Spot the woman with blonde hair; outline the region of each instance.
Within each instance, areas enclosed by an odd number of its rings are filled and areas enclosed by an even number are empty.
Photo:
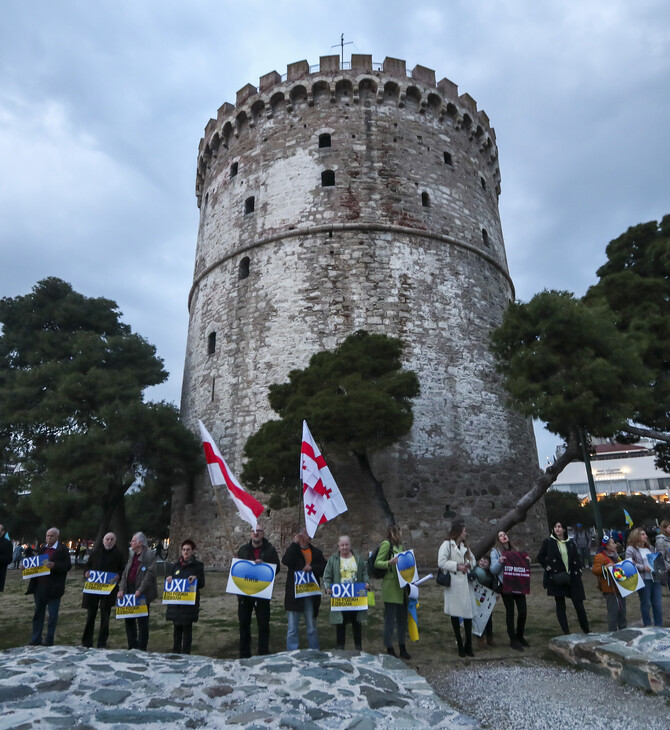
[[[644,588],[638,591],[642,620],[645,627],[651,625],[650,607],[653,610],[654,626],[662,626],[662,590],[659,576],[654,574],[647,558],[651,552],[651,546],[644,528],[634,528],[627,539],[626,558],[633,562],[644,582]]]
[[[451,574],[451,585],[444,588],[444,613],[450,615],[452,627],[456,640],[459,657],[467,656],[474,657],[472,646],[472,620],[473,616],[468,574],[475,567],[476,561],[466,542],[466,529],[463,522],[455,522],[438,552],[438,566],[443,572]],[[460,624],[462,618],[464,627],[465,641],[461,635]]]

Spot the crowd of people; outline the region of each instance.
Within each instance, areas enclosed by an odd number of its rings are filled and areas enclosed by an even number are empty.
[[[326,560],[322,551],[313,544],[304,527],[297,533],[280,560],[276,548],[268,541],[259,523],[235,555],[239,560],[273,565],[277,574],[283,565],[287,570],[284,606],[287,618],[286,650],[299,649],[300,622],[304,619],[308,648],[319,650],[317,619],[321,602],[320,592],[297,598],[295,573],[320,586],[328,597],[335,585],[362,584],[369,590],[370,571],[382,578],[383,640],[387,653],[410,660],[407,646],[409,587],[399,580],[398,562],[405,551],[401,529],[393,525],[375,553],[367,559],[353,550],[349,536],[340,536],[336,551]],[[626,600],[612,576],[611,567],[625,559],[632,561],[644,584],[637,592],[643,626],[662,626],[662,584],[670,585],[670,520],[662,521],[653,548],[646,529],[639,527],[629,531],[625,552],[618,533],[605,534],[592,561],[589,541],[584,546],[580,529],[570,538],[565,524],[557,520],[535,558],[543,569],[543,589],[554,599],[558,624],[564,634],[570,633],[566,599],[572,603],[582,632],[590,633],[582,574],[590,566],[604,598],[609,632],[627,627]],[[510,647],[520,652],[529,646],[525,633],[530,574],[530,556],[501,529],[491,550],[477,561],[468,544],[466,524],[456,520],[438,551],[439,583],[443,586],[444,613],[449,616],[459,657],[474,657],[473,638],[474,611],[470,584],[474,581],[501,595],[505,610],[505,624]],[[96,647],[107,647],[111,610],[123,596],[133,596],[146,604],[146,614],[124,619],[128,649],[148,649],[150,605],[159,596],[156,569],[157,555],[142,532],[134,533],[127,558],[116,542],[116,534],[109,532],[90,553],[83,578],[88,579],[97,572],[110,575],[113,586],[107,596],[83,592],[82,607],[87,610],[81,645],[93,647],[96,619],[100,616]],[[45,543],[35,551],[37,556],[46,555],[47,574],[31,578],[26,592],[35,598],[30,645],[53,645],[60,603],[72,563],[67,545],[60,542],[58,528],[47,529]],[[173,653],[190,654],[194,623],[198,622],[201,590],[205,588],[204,564],[196,558],[197,545],[191,538],[181,541],[179,559],[166,568],[165,591],[176,581],[195,592],[195,602],[167,605],[165,619],[173,624]],[[270,598],[238,594],[239,657],[252,656],[252,620],[255,613],[258,637],[257,654],[269,654],[270,634]],[[362,650],[362,626],[367,616],[367,610],[330,610],[330,623],[335,629],[336,648],[345,648],[347,625],[351,625],[354,649]],[[6,568],[13,560],[12,546],[0,524],[0,592],[4,586]],[[492,615],[479,636],[479,645],[494,645]],[[48,613],[46,635],[43,626]]]

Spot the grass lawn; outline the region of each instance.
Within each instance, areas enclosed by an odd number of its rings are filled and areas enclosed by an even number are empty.
[[[496,660],[515,663],[534,657],[553,660],[554,656],[548,649],[548,641],[559,633],[553,599],[547,597],[541,586],[542,568],[533,567],[530,594],[528,598],[528,619],[526,637],[532,647],[521,653],[510,649],[505,631],[504,608],[500,599],[494,611],[494,638],[499,645],[494,648],[474,646],[475,659],[458,659],[448,617],[443,614],[442,589],[432,580],[421,587],[419,615],[420,639],[418,643],[407,642],[411,658],[410,665],[428,677],[442,666],[467,661]],[[220,659],[235,659],[238,654],[237,597],[225,593],[228,573],[208,571],[206,575],[207,585],[202,594],[200,621],[194,626],[193,653]],[[4,593],[0,595],[0,650],[28,644],[34,606],[32,596],[25,595],[27,581],[22,581],[21,572],[9,569]],[[81,607],[83,569],[73,567],[68,576],[66,592],[61,604],[55,644],[80,645],[86,612]],[[273,653],[285,650],[286,620],[283,604],[285,569],[277,577],[272,608],[270,649]],[[371,581],[376,589],[377,606],[369,610],[368,620],[363,629],[363,649],[371,653],[384,651],[382,640],[383,605],[381,601],[381,581]],[[168,652],[172,645],[172,624],[165,621],[165,609],[158,599],[151,607],[149,651]],[[583,578],[587,594],[586,607],[592,631],[606,631],[606,615],[604,599],[597,589],[595,576],[586,571]],[[335,631],[328,621],[328,603],[324,602],[318,620],[321,648],[326,650],[334,649]],[[115,620],[112,613],[109,648],[126,648],[125,632],[121,620]],[[627,606],[629,626],[641,625],[638,597],[630,596]],[[664,626],[670,625],[670,594],[665,586],[663,592]],[[579,629],[575,613],[568,601],[568,618],[573,632]],[[353,648],[353,637],[347,633],[347,648]],[[255,649],[257,635],[254,628],[251,652]],[[303,632],[300,645],[307,647]]]

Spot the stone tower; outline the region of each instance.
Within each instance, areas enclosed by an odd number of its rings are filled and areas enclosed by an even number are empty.
[[[266,398],[269,384],[285,381],[290,370],[306,366],[312,353],[333,348],[358,328],[399,337],[405,344],[405,365],[420,376],[421,395],[414,403],[415,423],[410,435],[397,446],[375,457],[372,464],[409,545],[433,561],[452,517],[463,517],[473,538],[527,490],[538,471],[531,423],[509,409],[486,341],[515,292],[508,271],[499,214],[500,175],[494,130],[474,99],[446,78],[436,83],[435,71],[418,65],[408,74],[405,61],[387,57],[380,65],[366,55],[353,55],[343,69],[338,56],[323,56],[316,67],[302,61],[288,65],[286,76],[273,71],[239,90],[235,105],[224,103],[207,125],[199,147],[196,187],[200,215],[194,279],[188,302],[190,318],[182,397],[182,415],[187,425],[197,431],[197,418],[204,420],[235,473],[240,473],[245,439],[273,415]],[[177,489],[173,502],[172,536],[199,535],[205,559],[224,549],[219,510],[206,477],[194,486]],[[334,545],[337,533],[348,532],[357,547],[370,548],[387,530],[355,470],[333,467],[350,510],[317,537]],[[546,527],[539,507],[516,532],[528,548]],[[231,510],[229,524],[240,523]]]

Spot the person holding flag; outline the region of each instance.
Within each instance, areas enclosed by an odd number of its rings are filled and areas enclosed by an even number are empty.
[[[411,659],[406,647],[406,636],[408,624],[408,595],[404,588],[400,587],[397,569],[398,555],[403,552],[402,539],[402,532],[399,526],[393,525],[389,529],[386,539],[380,543],[374,567],[387,570],[382,582],[382,599],[384,603],[384,619],[383,640],[388,654],[396,656],[393,644],[394,628],[397,634],[400,658]]]

